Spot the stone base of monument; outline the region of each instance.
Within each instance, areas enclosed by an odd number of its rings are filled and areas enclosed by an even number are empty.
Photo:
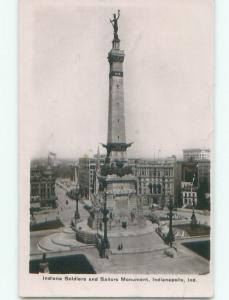
[[[164,250],[168,247],[155,231],[157,227],[157,225],[150,222],[146,221],[145,227],[141,227],[133,225],[125,229],[123,228],[114,228],[110,231],[108,225],[108,238],[110,245],[110,250],[111,255],[121,255],[135,253],[143,253]],[[97,238],[103,238],[103,230],[96,230],[89,227],[86,220],[85,220],[78,223],[76,227],[76,231],[66,227],[61,231],[45,237],[38,241],[38,246],[41,251],[47,252],[64,252],[73,250],[82,253],[87,249],[97,247]]]
[[[110,228],[108,223],[108,239],[110,243],[110,252],[115,255],[119,254],[138,253],[150,252],[153,251],[168,248],[161,239],[155,232],[157,225],[145,220],[144,219],[143,226],[139,226],[139,223],[130,225],[126,229],[119,226]],[[103,230],[98,229],[96,230],[89,227],[86,220],[85,220],[77,224],[76,231],[76,236],[79,242],[87,244],[96,244],[96,240],[103,237]]]
[[[144,228],[146,225],[146,220],[143,215],[137,215],[133,218],[130,217],[130,213],[124,213],[126,214],[115,215],[115,217],[111,218],[108,219],[107,226],[110,232],[111,231],[115,230],[115,231],[124,229],[129,230],[133,229],[133,227],[140,228]],[[87,221],[87,224],[91,229],[103,231],[104,227],[103,218],[100,213],[91,212],[91,213]]]

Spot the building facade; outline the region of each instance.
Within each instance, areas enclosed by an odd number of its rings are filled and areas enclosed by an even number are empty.
[[[155,204],[161,206],[167,205],[169,200],[172,199],[175,203],[179,203],[181,200],[181,163],[177,161],[175,157],[159,160],[141,159],[128,159],[128,165],[136,179],[136,192],[142,202],[143,206],[147,206],[151,207]],[[95,192],[96,170],[96,166],[98,163],[98,157],[91,158],[85,157],[79,159],[79,184],[82,195],[88,198]],[[105,161],[105,157],[100,157],[99,160],[102,167]]]
[[[169,203],[167,202],[171,199],[175,202],[179,193],[177,193],[177,182],[176,180],[178,171],[178,167],[175,156],[167,159],[159,160],[148,160],[140,159],[132,160],[131,163],[134,175],[137,177],[137,192],[144,204],[142,205],[152,207],[153,205],[157,205],[163,207]]]
[[[193,206],[193,202],[195,206],[196,204],[197,206],[197,186],[193,186],[193,184],[192,182],[188,182],[182,181],[181,183],[182,203],[182,207],[189,207],[189,208]]]
[[[81,196],[87,198],[87,199],[91,199],[91,195],[95,192],[96,188],[95,186],[97,181],[96,178],[96,168],[98,164],[98,163],[102,166],[103,166],[105,161],[105,157],[103,156],[95,156],[94,158],[84,157],[83,157],[79,159],[78,170],[78,180],[79,188]]]
[[[138,159],[136,158],[128,159],[128,164],[131,168],[133,174],[137,180],[137,194],[141,199],[143,206],[147,206],[152,207],[153,205],[166,206],[171,198],[177,207],[186,207],[191,205],[194,199],[196,205],[198,201],[198,189],[203,187],[203,191],[209,198],[210,190],[210,160],[192,161],[177,161],[175,157],[157,160],[149,159]],[[80,189],[85,197],[89,198],[95,191],[96,171],[96,165],[98,164],[98,160],[95,156],[94,158],[79,158],[79,181]],[[99,159],[101,166],[104,165],[105,158],[104,156]]]
[[[200,148],[194,148],[190,149],[184,149],[183,152],[183,160],[186,161],[197,161],[206,160],[210,160],[210,149]]]
[[[204,204],[206,201],[205,197],[208,197],[210,200],[210,160],[204,159],[199,160],[191,160],[182,162],[182,166],[181,168],[182,172],[181,179],[181,189],[182,205],[183,207],[190,206],[190,202],[194,202],[199,208],[208,207]]]
[[[49,166],[48,167],[40,166],[31,166],[30,173],[30,200],[31,208],[35,208],[50,207],[55,208],[56,206],[56,202],[57,198],[55,192],[55,187],[56,175],[54,169]]]
[[[210,168],[211,168],[210,164],[210,160],[203,160],[198,162],[198,181],[199,185],[205,182],[208,186],[208,193],[210,193]]]

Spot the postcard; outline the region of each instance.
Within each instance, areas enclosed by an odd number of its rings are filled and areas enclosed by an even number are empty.
[[[213,1],[179,0],[127,0],[123,1],[75,0],[20,0],[19,5],[19,194],[19,296],[27,297],[209,297],[213,295],[214,252],[212,251],[214,227],[212,216],[213,205],[212,168],[213,110]]]

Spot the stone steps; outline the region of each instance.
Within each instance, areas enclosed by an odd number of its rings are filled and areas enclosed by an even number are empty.
[[[51,235],[42,238],[42,239],[38,241],[38,248],[43,252],[58,252],[69,251],[73,250],[75,251],[77,250],[82,251],[82,249],[88,248],[92,248],[95,246],[81,243],[79,241],[75,240],[75,236],[69,238],[69,234],[61,233],[56,233]]]
[[[50,238],[50,236],[46,236],[48,237],[45,237],[38,241],[38,247],[41,251],[45,252],[50,251],[50,252],[55,251],[63,251],[70,250],[70,247],[66,246],[63,246],[54,244]]]
[[[85,246],[84,244],[79,242],[73,238],[70,238],[64,234],[56,234],[58,235],[54,235],[50,237],[52,242],[57,245],[68,247],[80,247]]]

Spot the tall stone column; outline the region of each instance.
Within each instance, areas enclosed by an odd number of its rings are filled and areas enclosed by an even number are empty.
[[[120,40],[116,32],[114,34],[114,38],[112,42],[112,48],[108,54],[108,59],[110,67],[109,74],[109,101],[108,124],[108,130],[107,145],[102,145],[107,148],[107,156],[111,162],[114,161],[121,161],[126,162],[127,158],[126,152],[127,148],[132,144],[126,144],[125,123],[124,95],[123,78],[123,64],[125,55],[123,50],[120,50]]]
[[[108,55],[108,60],[110,65],[109,82],[109,103],[108,126],[108,136],[107,143],[111,150],[110,155],[111,160],[116,159],[121,159],[121,160],[126,158],[126,147],[125,122],[124,101],[123,78],[123,71],[124,51],[119,49],[120,41],[119,39],[114,39],[112,48]]]
[[[105,191],[106,195],[109,220],[110,228],[119,224],[126,228],[129,222],[135,222],[133,217],[137,211],[137,197],[136,184],[137,180],[132,171],[131,166],[128,165],[127,154],[127,149],[131,144],[126,143],[125,122],[124,96],[123,75],[123,64],[125,55],[123,50],[120,50],[120,40],[118,36],[118,20],[120,16],[120,12],[118,10],[118,16],[114,15],[114,19],[109,21],[112,23],[114,30],[114,37],[112,43],[112,49],[108,52],[109,70],[109,98],[108,121],[108,129],[107,144],[103,145],[107,150],[107,154],[105,164],[101,169],[100,182],[105,182],[106,189]]]

